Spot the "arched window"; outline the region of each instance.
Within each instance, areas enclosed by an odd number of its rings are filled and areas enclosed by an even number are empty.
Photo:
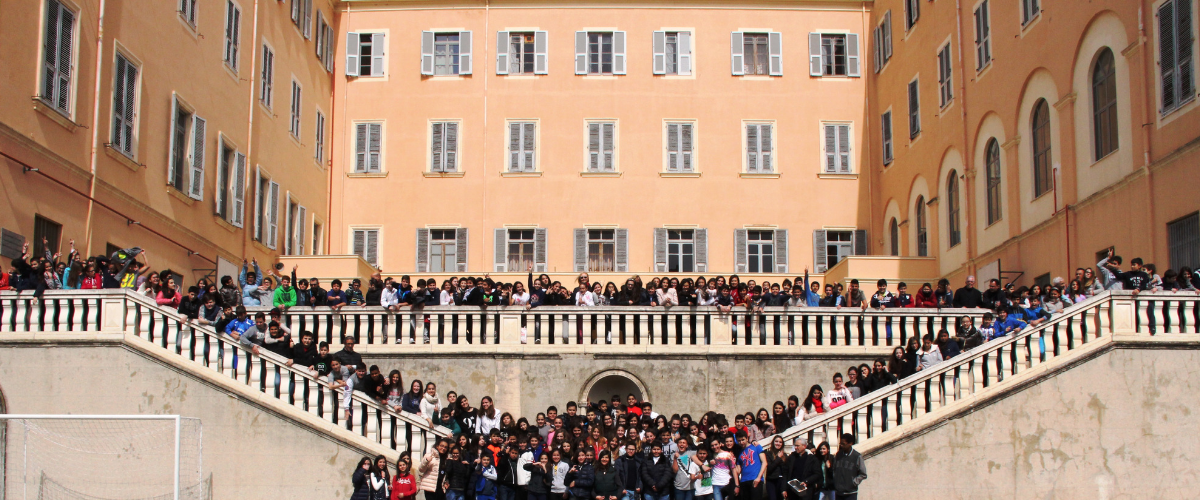
[[[946,201],[948,222],[949,240],[949,246],[953,247],[957,245],[961,242],[961,231],[959,221],[960,202],[959,197],[959,189],[957,172],[952,170],[947,177],[946,192]]]
[[[1002,216],[1001,201],[1001,189],[1000,148],[997,140],[993,138],[989,140],[985,150],[987,182],[986,186],[987,216],[988,226],[1000,220]]]
[[[899,232],[897,218],[891,218],[889,225],[890,249],[890,255],[895,256],[899,256]]]
[[[1032,142],[1034,177],[1035,198],[1050,191],[1053,186],[1053,174],[1051,164],[1051,137],[1049,107],[1048,103],[1043,99],[1039,99],[1034,105],[1032,117]]]
[[[1118,148],[1117,112],[1116,105],[1116,85],[1114,59],[1111,49],[1105,48],[1098,57],[1092,72],[1092,85],[1093,125],[1095,160],[1103,158]]]
[[[916,201],[914,209],[914,216],[916,229],[917,255],[921,257],[928,257],[928,242],[926,213],[925,208],[926,204],[923,196],[919,196]]]

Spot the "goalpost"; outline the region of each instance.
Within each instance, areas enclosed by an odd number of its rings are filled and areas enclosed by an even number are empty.
[[[206,500],[211,493],[209,484],[202,479],[202,427],[199,419],[170,415],[41,415],[0,414],[0,500]]]

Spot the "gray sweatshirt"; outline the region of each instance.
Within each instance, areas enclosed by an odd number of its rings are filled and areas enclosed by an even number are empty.
[[[851,449],[847,452],[840,450],[836,455],[834,465],[834,486],[838,495],[857,493],[859,486],[867,477],[865,461],[859,452]]]

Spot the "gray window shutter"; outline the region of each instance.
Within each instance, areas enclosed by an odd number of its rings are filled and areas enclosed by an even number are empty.
[[[204,168],[206,137],[206,120],[198,116],[193,116],[193,136],[191,170],[189,190],[189,196],[194,199],[199,200],[203,200]]]
[[[445,135],[446,139],[445,146],[445,172],[457,172],[457,147],[458,143],[457,130],[458,123],[454,122],[449,122],[445,124]]]
[[[278,222],[279,192],[280,185],[272,180],[269,184],[269,195],[267,200],[268,204],[267,210],[269,215],[268,219],[267,244],[268,248],[275,249],[277,246]]]
[[[613,75],[622,75],[626,74],[626,32],[622,31],[615,31],[613,34]]]
[[[421,38],[421,75],[433,75],[434,70],[433,66],[434,38],[434,33],[431,31],[422,31]]]
[[[777,273],[789,273],[788,258],[788,230],[774,230],[774,254]]]
[[[696,272],[707,272],[707,229],[696,229],[694,232],[694,242],[695,254]]]
[[[837,127],[839,138],[838,151],[839,149],[839,173],[849,173],[852,171],[851,166],[850,140],[849,125],[838,125]]]
[[[311,36],[312,26],[313,0],[304,0],[303,36],[308,40]]]
[[[883,60],[882,37],[882,25],[875,27],[872,32],[873,38],[872,54],[873,56],[873,69],[876,74],[882,69]]]
[[[521,171],[522,165],[521,159],[522,155],[521,132],[522,125],[519,123],[509,123],[509,171],[516,172]]]
[[[821,37],[821,33],[809,33],[810,76],[823,76]]]
[[[667,230],[664,228],[653,228],[654,248],[654,263],[656,272],[667,272]]]
[[[507,257],[506,253],[507,247],[507,230],[503,228],[494,229],[494,272],[506,272]],[[514,272],[518,272],[522,270],[514,270]]]
[[[744,75],[745,68],[744,63],[744,49],[743,32],[735,32],[731,32],[731,73],[736,76],[740,75]]]
[[[352,253],[361,257],[366,261],[366,230],[354,230],[353,232]]]
[[[418,228],[416,238],[416,268],[417,272],[428,272],[429,264],[429,240],[430,234],[429,229]]]
[[[735,272],[742,273],[746,272],[747,266],[747,239],[748,237],[746,229],[735,229]]]
[[[679,32],[677,41],[679,62],[678,69],[678,75],[691,75],[692,69],[691,40],[690,32]]]
[[[602,149],[603,157],[603,171],[615,171],[615,123],[604,123],[602,126],[602,138],[603,144]]]
[[[302,205],[298,207],[298,215],[295,230],[295,247],[297,255],[304,255],[304,251],[305,233],[307,217],[307,209]]]
[[[457,268],[458,272],[466,272],[468,264],[468,230],[465,228],[460,228],[456,230],[456,250]]]
[[[782,61],[782,33],[778,32],[771,32],[768,34],[769,62],[769,74],[772,76],[783,76]]]
[[[261,169],[259,165],[255,166],[255,174],[252,180],[254,187],[254,196],[253,200],[254,206],[254,221],[253,230],[254,228],[253,238],[261,241],[263,240],[262,231],[262,208],[264,205],[261,198],[263,195],[261,187]]]
[[[536,161],[535,157],[536,149],[536,125],[533,123],[526,123],[523,125],[522,146],[523,171],[531,172],[536,170]]]
[[[589,157],[588,164],[588,170],[594,172],[599,171],[600,165],[600,154],[601,148],[600,135],[601,123],[592,123],[588,125],[588,153]]]
[[[496,69],[496,74],[501,75],[507,75],[509,72],[509,37],[510,35],[508,31],[498,31],[497,34],[496,52],[497,56]]]
[[[855,33],[848,33],[846,37],[847,63],[847,74],[851,77],[860,77],[859,41],[859,36]]]
[[[617,272],[628,272],[628,229],[622,229],[614,230],[615,244],[615,265],[614,270]]]
[[[535,53],[535,74],[548,74],[548,31],[535,31],[535,40],[534,47]]]
[[[231,224],[240,228],[244,226],[244,209],[245,181],[247,166],[247,159],[245,155],[239,152],[236,156],[236,167],[233,182],[233,211],[231,215]]]
[[[587,229],[577,227],[574,231],[574,264],[575,272],[583,272],[587,271]]]
[[[884,13],[883,33],[882,31],[883,39],[883,53],[885,61],[892,56],[892,28],[890,10]]]
[[[386,53],[386,38],[385,34],[380,33],[372,34],[372,45],[371,76],[384,76],[384,57]]]
[[[830,173],[836,172],[837,168],[837,149],[836,126],[826,124],[824,128],[825,172]]]
[[[366,172],[367,168],[367,152],[368,124],[362,123],[355,125],[355,161],[354,172]]]
[[[814,256],[814,271],[820,273],[827,271],[827,235],[825,230],[814,230],[813,234]]]
[[[868,255],[868,248],[867,231],[862,229],[855,230],[853,236],[854,240],[853,244],[854,248],[854,255]]]
[[[464,75],[472,74],[472,31],[461,31],[459,34],[459,53],[460,57],[459,74]]]
[[[444,124],[439,122],[432,124],[431,139],[431,166],[430,171],[435,172],[443,171],[443,145],[444,141],[443,134]]]
[[[652,40],[653,60],[653,74],[658,75],[665,74],[665,51],[665,43],[666,31],[654,31]]]
[[[547,229],[542,228],[534,229],[534,253],[535,271],[540,272],[545,272],[547,268]]]
[[[382,124],[376,123],[368,124],[367,130],[370,132],[367,134],[366,167],[367,171],[373,173],[379,173],[381,170],[381,160]]]
[[[370,230],[366,232],[366,255],[365,260],[373,266],[378,267],[378,253],[379,241],[378,243],[379,234],[379,230]]]
[[[575,74],[580,75],[586,75],[588,70],[587,57],[587,31],[577,31],[575,34]]]
[[[761,158],[760,171],[767,173],[773,172],[773,124],[764,124],[759,126],[760,134],[760,154]]]
[[[348,76],[359,76],[359,62],[361,46],[359,42],[360,38],[358,33],[351,32],[347,33],[346,54],[346,63],[345,74]]]
[[[172,98],[171,111],[171,123],[169,131],[169,147],[170,157],[168,163],[168,174],[166,180],[166,185],[172,185],[176,175],[175,172],[176,160],[175,155],[176,150],[176,131],[178,124],[178,98]]]

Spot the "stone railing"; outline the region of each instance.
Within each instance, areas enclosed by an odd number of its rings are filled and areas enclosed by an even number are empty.
[[[157,306],[151,298],[124,290],[47,291],[41,301],[34,301],[31,293],[0,292],[0,343],[5,331],[27,331],[118,332],[133,335],[192,362],[197,370],[212,371],[333,424],[343,427],[358,436],[403,453],[413,453],[415,461],[437,438],[450,435],[447,428],[430,426],[422,417],[392,410],[356,391],[351,396],[351,419],[345,419],[343,413],[343,391],[333,389],[306,367],[288,366],[286,360],[264,349],[257,355],[229,335],[218,333],[211,327],[189,322],[175,311]]]
[[[1138,336],[1200,333],[1200,296],[1193,293],[1143,293],[1136,297],[1130,292],[1107,292],[1070,307],[1043,324],[989,342],[882,389],[869,393],[841,407],[807,420],[781,433],[789,450],[796,436],[807,436],[810,444],[828,440],[835,451],[840,433],[849,433],[869,446],[900,437],[939,417],[939,409],[967,404],[1006,386],[1005,382],[1029,375],[1042,365],[1064,363],[1103,342],[1110,341],[1114,333]],[[766,447],[772,438],[768,438],[761,443]]]

